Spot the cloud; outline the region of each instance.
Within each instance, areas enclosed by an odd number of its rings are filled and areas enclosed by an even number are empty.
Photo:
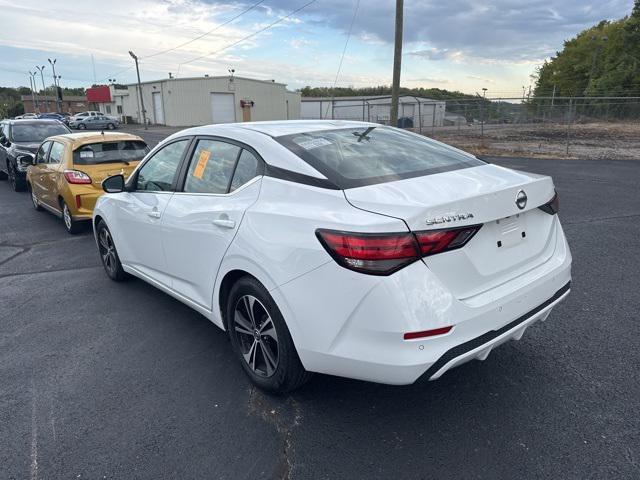
[[[404,44],[420,43],[429,45],[432,50],[424,53],[432,59],[447,58],[448,52],[461,52],[465,57],[491,60],[540,61],[561,48],[563,41],[603,19],[621,18],[632,10],[633,0],[607,0],[599,2],[580,0],[489,0],[480,2],[476,0],[423,0],[405,3],[404,20]],[[365,38],[375,38],[387,43],[393,43],[395,2],[391,0],[378,0],[374,2],[367,2],[366,8],[360,8],[354,27],[356,34]],[[324,0],[313,4],[304,11],[306,15],[312,15],[316,24],[348,31],[356,1]],[[300,4],[300,0],[275,0],[270,2],[271,8],[292,9]]]
[[[491,84],[495,84],[495,81],[491,79],[473,75],[467,75],[466,78],[472,80],[474,80],[482,82]]]
[[[441,49],[433,47],[426,49],[411,51],[407,54],[409,55],[431,60],[462,60],[464,56],[463,52],[459,50],[453,50],[446,48]]]

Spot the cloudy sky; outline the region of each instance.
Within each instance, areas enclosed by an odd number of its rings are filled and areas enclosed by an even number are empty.
[[[181,77],[226,74],[229,68],[236,69],[236,75],[286,82],[292,90],[303,86],[332,86],[358,0],[316,0],[295,14],[247,40],[243,38],[268,26],[311,0],[265,0],[246,13],[240,15],[258,0],[108,0],[0,0],[2,27],[0,31],[0,86],[28,85],[27,71],[45,65],[45,83],[52,84],[48,58],[57,58],[56,70],[65,86],[84,86],[114,78],[121,84],[135,81],[135,69],[127,52],[132,49],[141,59],[141,76],[144,81],[165,77],[171,72]],[[412,87],[437,87],[473,93],[486,87],[493,96],[518,96],[539,64],[561,47],[564,40],[603,19],[617,19],[630,12],[634,0],[405,0],[405,26],[402,85]],[[362,86],[390,84],[393,50],[394,0],[361,0],[337,86]],[[236,20],[216,28],[239,14]]]

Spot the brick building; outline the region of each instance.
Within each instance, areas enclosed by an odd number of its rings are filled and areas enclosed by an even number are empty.
[[[36,97],[38,108],[36,109],[31,95],[22,95],[21,99],[24,105],[24,109],[25,113],[34,113],[57,112],[58,108],[55,96],[43,96],[41,95]],[[68,112],[73,114],[89,110],[91,110],[91,105],[85,96],[64,96],[62,103],[62,112]]]

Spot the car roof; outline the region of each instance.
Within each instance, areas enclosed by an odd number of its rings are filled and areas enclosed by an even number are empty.
[[[223,135],[227,130],[240,129],[247,130],[264,134],[272,137],[276,137],[307,132],[345,128],[366,128],[372,126],[379,126],[378,124],[356,121],[334,120],[288,120],[284,121],[274,121],[252,122],[219,124],[196,127],[180,132],[185,135]]]
[[[324,175],[302,159],[273,139],[281,136],[323,130],[328,130],[346,128],[364,128],[380,125],[364,122],[333,120],[295,120],[293,121],[275,121],[236,123],[209,125],[190,128],[175,133],[161,142],[156,149],[176,139],[191,136],[219,136],[244,143],[256,150],[269,165],[314,177],[326,179]]]
[[[54,140],[65,143],[70,144],[73,150],[81,146],[94,143],[124,141],[145,141],[140,137],[129,133],[111,132],[83,132],[79,133],[73,133],[53,136],[48,138],[47,140]]]
[[[24,124],[58,124],[62,123],[55,119],[48,119],[28,118],[26,119],[16,119],[6,120],[3,122],[7,122],[13,125]]]

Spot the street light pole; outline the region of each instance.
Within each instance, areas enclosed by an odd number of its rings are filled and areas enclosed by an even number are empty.
[[[30,76],[32,80],[33,89],[32,90],[34,101],[34,113],[38,111],[39,109],[38,97],[36,83],[35,77],[38,73],[29,71]]]
[[[45,98],[45,106],[46,112],[49,112],[48,101],[46,88],[44,80],[43,71],[45,68],[44,64],[43,66],[36,66],[36,69],[40,72]]]
[[[138,61],[138,57],[131,51],[129,51],[130,56],[134,59],[136,68],[137,78],[138,91],[138,95],[140,99],[140,105],[142,110],[142,114],[143,122],[145,130],[148,129],[146,119],[146,113],[143,100],[141,84],[139,70]],[[138,114],[140,117],[140,110]]]
[[[390,119],[391,126],[397,127],[398,121],[398,110],[399,94],[401,70],[402,49],[403,35],[403,0],[396,0],[395,34],[394,61],[393,70],[392,93]]]
[[[56,92],[55,92],[57,108],[58,113],[61,113],[62,109],[61,100],[58,91],[59,87],[56,76],[55,68],[55,64],[57,60],[58,59],[52,59],[54,60],[48,59],[48,61],[51,65],[52,66],[53,74],[54,85],[56,88]]]
[[[31,73],[32,72],[29,72],[30,90],[31,88],[32,103],[34,111],[33,113],[35,113],[37,108],[34,91],[33,79]]]

